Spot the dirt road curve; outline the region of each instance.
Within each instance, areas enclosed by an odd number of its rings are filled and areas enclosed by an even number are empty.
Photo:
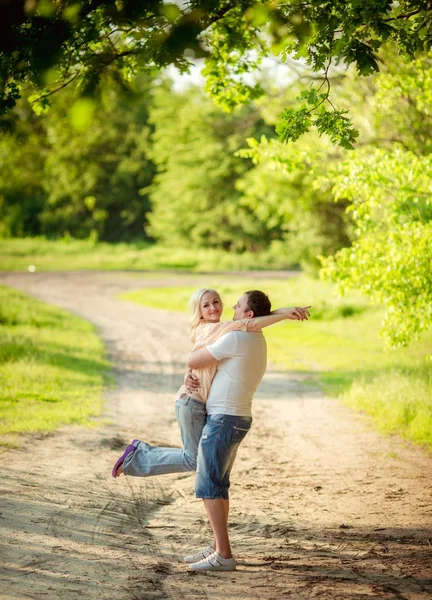
[[[210,537],[201,503],[193,498],[193,475],[167,476],[152,479],[110,478],[111,467],[124,445],[136,436],[153,443],[179,445],[179,438],[171,400],[182,378],[182,368],[188,344],[186,319],[171,313],[143,308],[114,299],[116,291],[164,283],[126,274],[2,274],[0,281],[83,316],[97,325],[114,363],[116,386],[107,395],[104,414],[93,429],[70,427],[44,438],[29,438],[20,450],[2,454],[0,529],[1,540],[0,597],[5,599],[44,598],[106,600],[264,600],[321,598],[325,600],[370,599],[426,600],[432,598],[432,456],[399,440],[382,437],[367,427],[366,422],[331,400],[325,399],[312,383],[298,375],[269,368],[255,402],[253,430],[242,445],[233,475],[231,534],[240,569],[235,573],[189,574],[179,558],[206,544]]]

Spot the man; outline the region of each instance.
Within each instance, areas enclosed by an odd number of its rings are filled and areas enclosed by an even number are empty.
[[[230,571],[236,569],[236,562],[232,555],[228,531],[230,473],[240,444],[250,429],[252,422],[251,406],[254,394],[265,372],[267,359],[267,351],[265,339],[262,332],[256,333],[241,331],[234,331],[224,335],[210,346],[190,353],[188,357],[188,367],[192,369],[202,367],[218,360],[218,370],[213,381],[206,406],[207,416],[199,447],[196,481],[196,497],[203,500],[214,535],[214,546],[184,559],[190,563],[191,570],[217,570]],[[271,304],[267,295],[257,289],[243,293],[234,307],[234,320],[270,315]],[[307,319],[309,307],[295,309],[299,320]],[[190,378],[186,385],[193,387],[197,384]]]

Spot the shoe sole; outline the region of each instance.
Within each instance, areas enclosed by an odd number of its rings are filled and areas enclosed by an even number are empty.
[[[117,477],[116,474],[117,469],[122,465],[127,455],[136,450],[137,446],[140,441],[141,440],[134,439],[126,448],[123,453],[116,462],[112,470],[112,477],[115,478]]]

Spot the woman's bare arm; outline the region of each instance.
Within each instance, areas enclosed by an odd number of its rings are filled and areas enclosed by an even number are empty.
[[[270,315],[251,318],[247,325],[247,331],[252,332],[260,331],[261,329],[272,325],[286,319],[293,320],[307,320],[310,315],[308,310],[310,306],[305,307],[283,307],[274,311]]]

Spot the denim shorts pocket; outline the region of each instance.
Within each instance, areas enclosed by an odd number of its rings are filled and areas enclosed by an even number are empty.
[[[233,428],[232,435],[232,439],[233,443],[240,443],[245,437],[249,431],[251,426],[251,424],[240,424],[238,425],[234,425]]]

